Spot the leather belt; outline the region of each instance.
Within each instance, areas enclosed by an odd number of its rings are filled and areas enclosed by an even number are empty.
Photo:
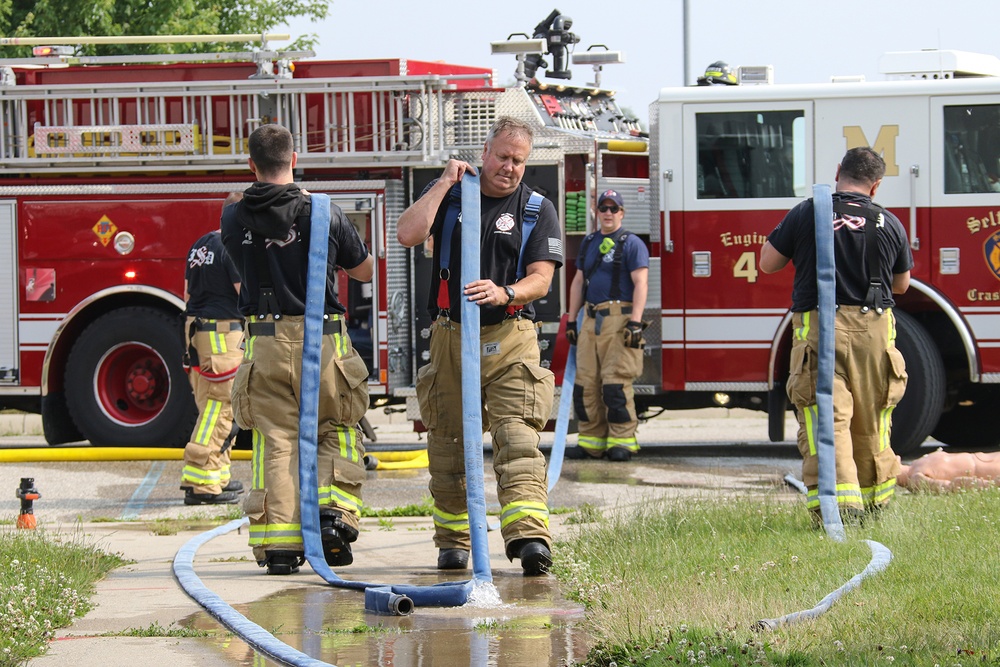
[[[609,316],[611,313],[611,307],[597,308],[590,304],[587,304],[587,313],[589,317],[594,318],[598,315],[605,317]],[[620,314],[625,315],[630,315],[632,312],[632,306],[622,306],[620,309]]]
[[[259,336],[274,336],[276,331],[276,322],[253,322],[248,324],[248,334],[250,337]],[[323,320],[323,335],[340,334],[344,334],[344,324],[342,319]]]
[[[243,331],[243,323],[239,321],[223,321],[219,322],[215,321],[196,321],[195,326],[198,331],[209,332],[218,331],[222,333],[236,331]]]

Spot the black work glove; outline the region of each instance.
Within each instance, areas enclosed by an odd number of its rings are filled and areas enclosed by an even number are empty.
[[[644,322],[629,321],[626,325],[623,331],[625,345],[630,348],[637,349],[642,347],[644,343],[642,336],[642,332],[649,325]]]
[[[577,345],[578,334],[577,325],[576,321],[568,321],[566,326],[565,335],[566,338],[571,345]]]

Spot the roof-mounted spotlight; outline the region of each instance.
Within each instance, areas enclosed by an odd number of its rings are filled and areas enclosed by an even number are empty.
[[[524,86],[525,82],[531,78],[525,72],[525,60],[528,55],[537,55],[546,53],[546,39],[528,39],[526,34],[521,33],[510,34],[506,41],[496,42],[491,42],[491,54],[515,54],[517,62],[515,76],[519,86]],[[511,39],[516,36],[525,38],[519,40]]]
[[[589,84],[599,89],[601,73],[603,66],[609,64],[619,64],[625,62],[625,56],[623,52],[619,51],[610,51],[606,45],[600,44],[596,44],[589,47],[585,52],[572,54],[572,63],[575,65],[592,65],[595,73],[595,83]],[[602,51],[592,50],[599,47],[605,50]]]

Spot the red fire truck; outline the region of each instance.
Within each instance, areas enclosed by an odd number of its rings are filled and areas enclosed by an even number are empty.
[[[992,423],[1000,404],[1000,82],[1000,60],[961,52],[927,51],[886,54],[880,63],[886,82],[846,81],[812,85],[771,85],[768,68],[746,68],[741,85],[664,89],[650,108],[650,193],[655,205],[648,230],[653,258],[651,273],[660,288],[659,346],[653,346],[637,396],[644,405],[673,408],[723,404],[769,411],[771,439],[782,440],[791,328],[789,311],[792,271],[766,276],[756,268],[760,247],[787,210],[810,194],[813,182],[832,183],[837,163],[848,148],[868,144],[883,154],[888,168],[877,198],[905,224],[915,260],[909,292],[897,299],[898,345],[906,360],[909,382],[904,400],[894,412],[892,443],[899,454],[914,450],[929,434],[945,443],[988,448],[1000,444],[1000,431]]]
[[[223,197],[250,184],[246,138],[260,123],[277,122],[292,130],[299,158],[296,179],[312,191],[328,193],[355,224],[378,261],[371,285],[343,279],[338,289],[349,311],[351,336],[369,364],[372,404],[403,403],[411,394],[417,364],[426,353],[424,309],[429,262],[422,251],[405,250],[395,242],[395,219],[452,156],[477,161],[489,126],[501,113],[526,118],[537,126],[535,149],[524,180],[554,201],[575,238],[584,234],[586,205],[595,181],[588,169],[598,151],[606,156],[603,177],[634,176],[630,197],[645,199],[648,162],[637,121],[623,113],[608,90],[540,86],[495,87],[491,69],[398,59],[314,62],[265,51],[239,56],[172,57],[172,62],[144,62],[136,57],[0,61],[0,265],[0,391],[0,406],[41,412],[47,441],[57,443],[86,439],[97,445],[178,446],[187,441],[196,414],[182,363],[183,264],[192,241],[218,225]],[[564,306],[560,287],[539,303],[542,347],[548,364]]]

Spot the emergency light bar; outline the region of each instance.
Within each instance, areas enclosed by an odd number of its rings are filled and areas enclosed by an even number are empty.
[[[738,69],[738,80],[740,84],[773,84],[773,66],[769,65],[762,66],[740,66]]]
[[[593,65],[620,64],[625,62],[625,56],[623,52],[619,51],[588,51],[581,53],[574,53],[572,56],[572,63],[576,65]]]
[[[546,41],[543,39],[526,39],[524,40],[510,40],[490,43],[492,54],[516,54],[521,55],[546,53]]]

